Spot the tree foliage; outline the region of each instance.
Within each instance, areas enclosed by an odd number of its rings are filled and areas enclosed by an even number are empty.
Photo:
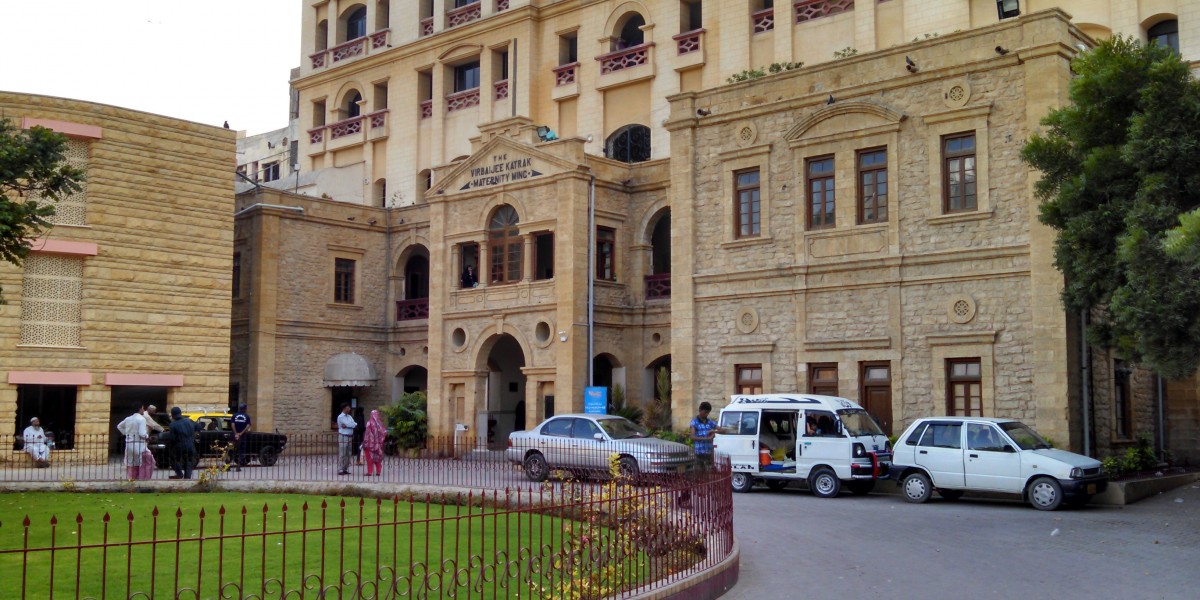
[[[1069,105],[1053,111],[1041,121],[1045,132],[1032,136],[1022,151],[1022,159],[1042,172],[1035,189],[1041,204],[1040,221],[1058,230],[1054,261],[1066,280],[1062,301],[1070,311],[1090,310],[1089,338],[1093,343],[1118,349],[1123,355],[1171,378],[1182,378],[1194,372],[1200,357],[1200,261],[1188,260],[1186,233],[1168,233],[1189,223],[1180,216],[1200,206],[1200,85],[1192,78],[1188,66],[1169,48],[1117,36],[1074,59]],[[1168,245],[1168,237],[1185,239]]]
[[[79,190],[85,172],[63,161],[68,141],[67,137],[42,127],[21,130],[5,119],[0,119],[0,258],[18,266],[29,252],[30,242],[50,226],[48,219],[55,214],[54,201]]]

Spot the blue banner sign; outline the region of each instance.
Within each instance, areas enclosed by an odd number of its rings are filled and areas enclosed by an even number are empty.
[[[608,390],[606,387],[586,387],[584,391],[584,412],[587,414],[607,414]]]

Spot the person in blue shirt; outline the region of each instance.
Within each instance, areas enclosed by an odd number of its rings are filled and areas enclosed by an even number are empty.
[[[690,421],[690,426],[695,453],[699,462],[703,464],[709,464],[712,460],[713,449],[712,440],[718,423],[708,418],[712,408],[709,402],[705,401],[700,403],[697,416]]]
[[[252,426],[251,419],[247,412],[248,408],[248,404],[242,403],[238,405],[238,412],[232,416],[233,442],[236,448],[236,456],[235,471],[241,471],[241,465],[246,463],[246,444],[248,440],[248,435]]]

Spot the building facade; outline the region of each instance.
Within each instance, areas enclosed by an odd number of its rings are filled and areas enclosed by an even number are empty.
[[[806,390],[857,398],[893,432],[917,416],[950,412],[1020,417],[1065,446],[1112,451],[1146,433],[1179,448],[1197,447],[1196,382],[1163,384],[1092,348],[1086,398],[1078,320],[1060,308],[1061,276],[1050,262],[1053,232],[1037,223],[1032,174],[1017,158],[1022,143],[1048,111],[1066,101],[1070,59],[1095,38],[1121,33],[1174,45],[1186,57],[1200,57],[1200,21],[1188,2],[1020,2],[984,0],[816,0],[776,6],[769,2],[303,1],[303,64],[291,83],[298,95],[300,194],[259,189],[239,195],[235,256],[248,297],[235,299],[232,378],[262,419],[321,430],[344,400],[380,405],[413,388],[429,391],[432,431],[469,430],[500,445],[506,433],[557,412],[580,410],[584,386],[620,387],[630,402],[645,404],[656,395],[655,372],[669,369],[674,424],[682,429],[701,399],[720,407],[733,392]]]
[[[84,101],[0,92],[0,115],[23,128],[43,126],[70,137],[66,159],[87,172],[82,191],[60,201],[49,232],[35,241],[22,267],[0,262],[0,279],[6,303],[0,306],[0,408],[17,434],[34,415],[56,436],[59,448],[71,452],[74,437],[108,433],[139,404],[224,407],[228,394],[233,185],[228,172],[234,161],[234,133],[220,128]]]

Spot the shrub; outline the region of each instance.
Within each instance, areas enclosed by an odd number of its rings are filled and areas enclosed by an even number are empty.
[[[645,418],[645,425],[652,430],[669,429],[671,425],[671,383],[669,370],[665,367],[658,367],[655,376],[656,392],[655,397],[648,405]]]
[[[1102,460],[1102,468],[1104,473],[1111,478],[1115,478],[1119,476],[1123,473],[1122,464],[1122,460],[1116,456],[1108,456]]]
[[[634,405],[628,405],[625,396],[623,386],[614,384],[611,402],[611,414],[623,417],[635,423],[641,424],[645,416],[645,412],[641,407]]]
[[[380,411],[386,416],[389,430],[389,436],[396,440],[397,447],[405,449],[420,448],[424,447],[428,432],[427,399],[425,392],[418,391],[403,394],[396,403],[383,407]]]
[[[774,74],[799,68],[803,66],[803,62],[786,62],[782,63],[776,62],[766,67],[762,67],[755,69],[748,69],[732,75],[727,79],[727,83],[734,83],[756,79],[766,76],[768,73]]]

